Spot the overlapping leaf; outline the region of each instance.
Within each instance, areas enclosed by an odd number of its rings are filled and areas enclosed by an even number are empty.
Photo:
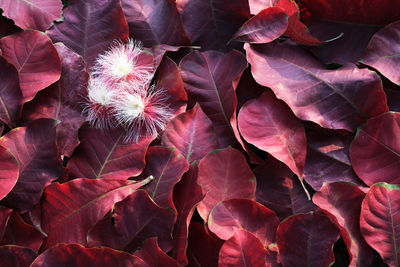
[[[379,252],[384,261],[390,266],[400,266],[400,193],[400,186],[386,183],[378,183],[371,187],[362,203],[361,210],[360,221],[361,233],[370,246]]]
[[[11,214],[12,212],[12,210],[2,206],[0,206],[0,239],[2,239],[8,222]]]
[[[10,245],[6,245],[4,246],[0,246],[0,259],[2,259],[1,264],[4,266],[13,266],[17,267],[30,266],[30,264],[34,261],[37,256],[37,253],[30,249],[19,246]]]
[[[175,260],[163,252],[158,245],[157,241],[157,237],[147,238],[140,250],[136,251],[134,255],[142,259],[151,266],[158,267],[177,267],[179,266]]]
[[[115,129],[107,131],[100,129],[91,128],[87,127],[80,130],[79,135],[79,139],[81,143],[77,148],[72,157],[68,163],[68,167],[70,176],[76,178],[89,178],[96,179],[100,178],[121,179],[127,179],[132,176],[135,176],[141,173],[145,166],[145,154],[148,146],[154,138],[143,138],[137,143],[128,143],[124,140],[125,132],[120,129]]]
[[[382,84],[378,75],[366,69],[358,69],[355,65],[349,64],[335,70],[328,70],[320,63],[300,48],[286,43],[281,44],[273,43],[264,45],[250,46],[246,44],[247,58],[252,67],[252,74],[257,82],[272,89],[278,98],[283,99],[300,119],[314,121],[323,127],[335,129],[345,129],[353,131],[370,117],[378,115],[387,111],[386,98],[382,88]]]
[[[217,150],[207,155],[200,161],[199,166],[198,182],[201,187],[205,197],[198,205],[197,209],[201,217],[206,221],[209,214],[214,206],[221,201],[236,198],[241,198],[253,200],[255,199],[256,180],[254,175],[250,169],[242,153],[230,147],[222,150]]]
[[[54,42],[62,42],[81,56],[85,61],[88,67],[92,67],[94,63],[96,56],[108,49],[114,40],[127,41],[129,29],[121,7],[120,0],[88,0],[84,1],[74,0],[70,0],[68,7],[63,10],[64,18],[62,22],[57,23],[46,32]]]
[[[2,51],[2,56],[15,66],[19,75],[19,82],[23,97],[23,102],[30,101],[35,95],[39,91],[45,88],[59,79],[61,72],[61,62],[58,54],[50,39],[44,34],[38,31],[24,31],[2,38],[0,41],[0,47]]]
[[[0,146],[0,181],[0,200],[4,198],[10,192],[17,182],[19,175],[19,167],[17,162],[13,155],[4,147]]]
[[[62,1],[42,0],[32,0],[28,1],[24,0],[0,0],[0,6],[4,11],[4,15],[9,18],[14,20],[16,25],[23,29],[32,29],[44,31],[50,27],[52,21],[57,20],[61,17]]]
[[[104,217],[116,202],[120,201],[129,195],[136,189],[148,183],[152,179],[148,179],[138,182],[125,180],[107,179],[86,179],[82,178],[73,180],[67,183],[61,184],[55,183],[48,186],[45,190],[43,200],[41,206],[41,225],[43,230],[48,236],[43,246],[44,249],[50,248],[58,243],[78,243],[86,245],[86,236],[89,229],[95,225],[97,221]]]

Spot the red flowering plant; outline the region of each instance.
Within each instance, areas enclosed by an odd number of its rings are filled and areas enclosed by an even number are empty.
[[[399,0],[365,1],[335,0],[235,0],[154,0],[68,0],[2,0],[0,4],[0,116],[2,135],[0,143],[0,266],[214,266],[400,266],[400,151],[398,126],[400,122],[400,25]]]

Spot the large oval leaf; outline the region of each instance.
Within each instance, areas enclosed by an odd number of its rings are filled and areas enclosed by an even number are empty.
[[[362,203],[361,210],[360,221],[361,233],[370,246],[379,252],[385,262],[390,266],[400,266],[400,186],[386,183],[379,183],[371,187]]]
[[[41,207],[41,226],[43,230],[48,236],[43,245],[44,250],[58,243],[78,243],[86,245],[86,237],[88,230],[96,224],[96,222],[105,216],[115,203],[125,198],[136,189],[148,183],[152,179],[148,179],[138,182],[123,180],[101,179],[94,180],[81,178],[62,184],[54,183],[46,187]]]
[[[103,129],[87,128],[80,129],[79,135],[79,139],[81,143],[77,148],[72,157],[68,163],[68,167],[70,176],[76,178],[89,178],[96,179],[100,178],[121,179],[127,179],[132,176],[135,176],[141,173],[145,166],[145,154],[148,147],[153,138],[143,138],[137,143],[128,143],[124,142],[125,132],[119,129],[104,131]]]
[[[10,64],[2,57],[0,57],[0,120],[11,128],[13,128],[19,116],[20,111],[22,102],[22,94],[19,86],[19,82],[18,73],[14,66]]]
[[[313,197],[313,202],[317,204],[322,211],[338,226],[350,256],[350,266],[370,266],[374,257],[374,252],[361,235],[360,228],[360,218],[361,204],[366,194],[360,190],[357,186],[351,183],[341,182],[325,184]]]
[[[32,122],[25,127],[16,128],[9,132],[0,139],[0,145],[8,149],[18,162],[19,170],[19,176],[16,184],[11,191],[3,201],[7,205],[21,212],[28,210],[38,203],[44,187],[52,181],[59,178],[61,171],[61,166],[58,151],[56,145],[56,129],[57,121],[46,119],[40,119]]]
[[[400,178],[399,174],[400,170],[400,143],[397,141],[400,136],[400,113],[386,113],[368,120],[366,125],[359,129],[350,149],[350,159],[355,172],[366,184],[370,186],[378,182],[385,182],[389,183],[400,184]]]
[[[316,213],[310,213],[306,214],[302,214],[294,215],[281,222],[278,228],[276,237],[279,250],[279,258],[283,267],[290,266],[302,267],[303,266],[315,266],[328,267],[334,262],[333,245],[339,237],[339,231],[335,225],[330,220],[327,216]]]
[[[7,149],[2,146],[0,146],[0,200],[4,198],[12,189],[15,185],[18,179],[19,175],[19,167],[17,162],[13,155]],[[0,238],[1,240],[1,236],[0,234]]]
[[[215,51],[198,52],[194,51],[183,58],[180,64],[180,69],[185,88],[198,102],[205,114],[209,117],[213,124],[218,140],[219,148],[224,148],[237,143],[234,132],[234,128],[236,124],[235,119],[237,101],[234,89],[233,82],[238,79],[247,66],[247,63],[243,54],[237,51],[233,51],[227,54]]]
[[[211,121],[209,120],[200,107],[197,105],[192,109],[179,115],[168,123],[162,137],[162,144],[165,146],[173,146],[177,148],[180,153],[184,156],[189,163],[199,160],[209,152],[217,148],[217,143],[216,136],[213,130]]]
[[[326,128],[339,129],[346,129],[352,132],[369,118],[387,111],[386,99],[379,76],[367,69],[358,69],[354,64],[348,64],[336,70],[328,70],[318,61],[299,47],[288,44],[271,43],[263,45],[251,46],[246,43],[247,58],[252,67],[252,74],[257,82],[272,89],[278,98],[283,99],[300,119],[313,121]]]
[[[38,256],[32,264],[31,267],[72,267],[70,266],[81,267],[93,266],[100,267],[107,267],[111,266],[118,267],[151,267],[136,256],[124,252],[111,249],[106,247],[98,248],[86,248],[80,245],[74,244],[58,244]]]
[[[236,198],[241,198],[255,200],[256,178],[249,167],[243,154],[236,150],[230,147],[225,149],[212,152],[206,156],[200,161],[199,166],[198,182],[201,187],[203,192],[206,196],[198,205],[197,209],[201,217],[206,221],[209,214],[213,207],[220,201]]]
[[[16,67],[19,75],[19,82],[23,97],[23,102],[27,102],[33,98],[37,92],[45,88],[59,79],[61,72],[61,62],[58,54],[50,39],[45,34],[38,31],[23,31],[10,36],[5,37],[0,40],[0,47],[2,51],[2,55],[11,63]]]
[[[282,101],[277,99],[271,91],[267,91],[261,95],[258,99],[251,100],[242,107],[239,113],[238,119],[239,131],[246,141],[267,152],[284,163],[295,173],[300,177],[302,176],[306,157],[306,140],[304,127],[298,119],[294,115],[288,106]]]
[[[127,41],[129,31],[127,23],[121,7],[120,0],[88,0],[84,1],[76,0],[70,0],[68,7],[63,10],[64,17],[63,21],[56,24],[46,32],[54,42],[62,42],[67,46],[83,57],[88,67],[92,67],[98,54],[102,53],[109,48],[114,40]]]
[[[224,240],[230,239],[234,234],[235,230],[239,229],[243,229],[253,234],[263,243],[264,247],[268,247],[270,244],[275,242],[275,238],[276,230],[279,224],[279,219],[273,211],[255,201],[246,199],[231,199],[219,202],[212,210],[209,215],[207,224],[209,229],[220,238]]]
[[[373,36],[368,46],[364,52],[361,62],[372,67],[376,69],[381,73],[387,78],[398,85],[400,85],[400,75],[398,70],[400,69],[400,44],[398,41],[400,37],[400,20],[389,25],[382,29]]]
[[[16,25],[23,29],[34,29],[44,31],[50,27],[51,22],[60,18],[61,17],[62,1],[44,0],[32,0],[28,1],[24,0],[0,0],[0,6],[4,11],[4,15],[14,21]]]

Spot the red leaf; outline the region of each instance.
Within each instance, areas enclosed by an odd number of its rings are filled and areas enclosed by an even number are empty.
[[[208,233],[203,225],[194,221],[190,223],[189,230],[189,234],[188,247],[187,251],[189,262],[188,266],[198,266],[200,267],[205,266],[210,267],[214,267],[218,266],[218,262],[219,254],[220,249],[223,244],[223,241]]]
[[[400,178],[399,174],[400,170],[400,143],[398,142],[400,117],[400,113],[389,112],[370,119],[365,126],[359,129],[350,149],[350,159],[355,172],[366,184],[370,186],[378,182],[385,182],[389,183],[400,184]]]
[[[378,183],[371,187],[362,203],[361,210],[360,221],[361,233],[369,245],[376,250],[377,250],[385,262],[390,266],[400,266],[400,186],[386,183]]]
[[[357,186],[351,183],[338,182],[336,183],[325,184],[313,197],[313,202],[317,204],[324,212],[339,228],[344,241],[347,247],[350,257],[350,266],[370,266],[374,257],[374,253],[370,246],[365,241],[361,235],[360,228],[360,218],[361,204],[366,194],[360,190]]]
[[[134,255],[140,258],[144,261],[150,266],[155,267],[177,267],[179,266],[176,261],[164,253],[159,247],[157,241],[157,237],[147,238],[140,250],[136,251]]]
[[[107,267],[111,266],[116,267],[151,267],[141,259],[133,255],[124,252],[111,249],[106,247],[98,248],[86,248],[80,245],[74,244],[59,244],[54,247],[49,249],[37,257],[35,261],[29,266],[34,267],[72,267],[70,266],[83,267],[93,266],[100,267]]]
[[[232,125],[236,125],[235,118],[237,101],[234,89],[237,87],[233,85],[234,81],[239,78],[246,67],[247,63],[243,54],[237,51],[232,51],[227,54],[215,51],[207,51],[201,53],[194,51],[183,58],[180,64],[181,75],[186,89],[198,102],[202,109],[212,122],[218,139],[219,148],[224,148],[230,145],[237,143],[234,133],[234,129]]]
[[[6,124],[11,128],[15,127],[15,123],[18,119],[21,108],[22,100],[22,93],[19,86],[19,82],[18,73],[14,66],[10,64],[2,57],[0,57],[0,101],[1,105],[0,112],[0,120]]]
[[[341,181],[354,183],[360,186],[365,186],[365,184],[357,177],[352,168],[349,155],[350,145],[354,137],[350,135],[343,136],[339,135],[324,135],[320,133],[307,133],[308,141],[308,145],[306,162],[304,172],[304,179],[314,190],[318,191],[324,183],[340,182]]]
[[[284,163],[295,173],[300,177],[302,176],[306,157],[306,145],[307,141],[305,135],[304,127],[298,119],[293,114],[289,107],[282,101],[277,99],[271,91],[267,91],[261,95],[258,99],[251,100],[242,107],[239,113],[238,119],[239,131],[246,141],[267,152]]]
[[[174,188],[174,193],[173,198],[176,208],[178,216],[174,228],[173,237],[174,243],[175,241],[173,255],[177,260],[180,265],[188,265],[188,260],[186,256],[186,251],[188,244],[188,231],[189,225],[197,203],[201,201],[204,197],[201,188],[197,183],[198,179],[198,169],[197,165],[192,164],[189,169],[184,175],[181,180]]]
[[[230,147],[226,148],[226,149],[214,151],[206,156],[200,161],[199,166],[198,183],[202,188],[202,192],[207,196],[198,204],[197,209],[201,217],[206,221],[208,216],[212,209],[218,202],[234,198],[242,198],[254,200],[255,198],[256,181],[254,175],[250,169],[243,154],[236,150]]]
[[[90,128],[82,128],[79,132],[79,139],[81,143],[77,148],[72,157],[69,161],[67,166],[71,177],[78,178],[82,177],[96,179],[102,178],[111,179],[127,179],[132,176],[135,176],[141,173],[145,166],[145,155],[147,148],[152,140],[152,138],[143,138],[137,143],[127,143],[123,141],[125,134],[126,133],[120,129],[105,131],[101,129]]]
[[[288,17],[282,9],[278,7],[271,7],[263,10],[243,24],[243,25],[239,30],[234,36],[233,39],[250,43],[267,43],[272,41],[279,37],[286,32],[288,25]]]
[[[361,62],[372,67],[376,69],[381,73],[387,78],[398,85],[400,85],[400,75],[398,71],[400,68],[400,46],[398,41],[400,37],[400,20],[387,26],[376,33],[372,38],[365,52]]]
[[[213,130],[211,121],[207,117],[199,106],[197,104],[194,108],[179,115],[168,123],[162,137],[162,144],[167,147],[172,146],[176,147],[180,154],[182,154],[190,164],[195,161],[199,160],[209,152],[217,148],[216,136]]]
[[[2,266],[24,267],[29,266],[35,259],[38,255],[37,253],[32,250],[31,249],[18,246],[10,245],[0,246],[0,257]]]
[[[45,237],[45,236],[34,227],[24,222],[18,213],[14,211],[11,215],[6,228],[2,239],[0,239],[0,245],[16,245],[24,247],[29,248],[36,252],[38,251]]]
[[[208,218],[208,228],[221,239],[226,240],[230,239],[236,230],[241,229],[245,230],[253,234],[262,242],[264,247],[268,247],[270,244],[275,242],[275,238],[276,230],[279,224],[279,219],[274,212],[257,202],[246,199],[231,199],[219,202],[211,211]]]
[[[61,62],[57,52],[50,39],[43,33],[36,31],[24,31],[2,38],[0,41],[0,47],[2,51],[2,55],[12,64],[16,67],[19,75],[19,81],[24,103],[31,100],[37,92],[45,88],[59,79],[61,72]]]
[[[49,248],[58,243],[78,243],[86,245],[86,235],[89,229],[95,225],[97,221],[104,217],[116,202],[120,201],[130,194],[136,189],[148,183],[150,179],[144,180],[137,183],[132,181],[125,180],[101,179],[91,180],[93,179],[76,179],[69,182],[62,184],[55,183],[48,186],[45,190],[41,206],[42,228],[48,235],[43,246],[43,250]]]
[[[150,1],[146,0],[139,0],[133,2],[129,0],[122,0],[122,7],[126,17],[132,37],[143,42],[144,46],[149,47],[160,44],[165,44],[177,46],[181,46],[190,45],[190,41],[186,35],[177,9],[175,1],[169,0],[154,0]]]
[[[288,24],[287,28],[286,33],[292,40],[298,43],[306,45],[319,45],[325,43],[317,39],[310,34],[307,28],[300,20],[300,14],[298,6],[294,0],[277,0],[274,6],[281,8],[287,14],[288,18]]]
[[[11,214],[12,212],[12,210],[4,207],[2,206],[0,206],[0,240],[2,239],[8,222]]]
[[[289,168],[279,161],[278,161],[270,157],[265,163],[254,170],[257,178],[256,200],[270,209],[274,210],[280,219],[283,220],[289,216],[301,213],[305,213],[311,211],[315,211],[317,208],[308,198],[298,178],[291,172]]]
[[[114,40],[127,41],[129,29],[121,7],[120,0],[88,0],[84,1],[74,0],[70,0],[68,7],[63,10],[64,17],[63,21],[54,25],[47,33],[54,42],[62,42],[67,46],[83,57],[88,67],[92,67],[97,56],[98,55],[108,49]]]
[[[83,61],[81,57],[60,43],[55,45],[62,61],[62,70],[61,79],[53,85],[38,93],[34,99],[24,105],[23,118],[30,121],[40,118],[49,118],[59,120],[60,124],[57,130],[57,144],[61,154],[69,157],[79,143],[78,138],[78,130],[86,119],[82,115],[82,105],[85,101],[87,93],[88,74]]]
[[[4,198],[13,188],[17,182],[19,175],[19,166],[16,160],[9,150],[8,150],[2,146],[0,146],[0,200]],[[0,238],[1,240],[1,236],[0,234]]]
[[[175,184],[180,180],[183,175],[189,168],[187,161],[183,157],[175,148],[155,147],[151,147],[147,150],[146,157],[146,167],[138,179],[153,176],[153,181],[144,187],[143,188],[149,195],[156,204],[162,207],[174,207],[172,191]]]
[[[163,57],[163,59],[157,70],[156,77],[156,82],[157,86],[166,91],[166,93],[169,97],[168,101],[169,107],[174,115],[178,115],[182,113],[186,110],[187,96],[184,88],[182,79],[180,75],[179,70],[176,64],[171,59],[167,57]]]
[[[105,246],[132,252],[141,247],[143,242],[148,238],[157,236],[161,248],[165,251],[169,251],[172,246],[172,230],[176,217],[175,212],[168,208],[162,208],[154,203],[145,190],[138,190],[128,196],[123,200],[115,204],[113,208],[113,212],[97,223],[88,233],[87,241],[89,246]]]
[[[242,24],[250,18],[250,12],[248,2],[247,0],[238,0],[233,2],[228,0],[213,0],[209,1],[197,0],[177,0],[177,6],[182,18],[184,29],[194,45],[199,45],[204,50],[227,50],[226,45],[233,35],[240,27]]]
[[[56,145],[56,121],[47,119],[42,119],[31,122],[25,127],[16,128],[9,132],[0,139],[0,145],[8,149],[18,162],[19,170],[19,176],[17,182],[11,191],[3,201],[6,205],[19,211],[23,212],[28,210],[38,203],[44,187],[52,181],[58,178],[61,173],[61,166]]]
[[[294,215],[281,222],[278,228],[276,237],[279,250],[279,259],[283,266],[294,266],[298,267],[307,266],[329,266],[334,262],[333,245],[339,238],[339,231],[336,226],[332,223],[328,217],[315,213],[309,213],[307,214],[302,214]]]
[[[264,247],[260,240],[252,234],[244,230],[240,229],[236,229],[233,236],[228,240],[224,244],[221,248],[219,258],[218,266],[222,267],[229,266],[267,266],[267,258],[268,251]]]
[[[323,65],[300,48],[286,43],[282,44],[274,43],[264,45],[250,46],[246,44],[247,58],[252,66],[252,74],[257,82],[272,89],[278,98],[283,99],[300,119],[313,121],[326,128],[354,130],[367,119],[387,111],[386,97],[382,89],[382,84],[378,75],[366,69],[359,69],[354,65],[350,63],[336,70],[326,70]]]
[[[32,29],[44,31],[44,30],[48,29],[53,21],[58,19],[61,17],[62,3],[61,1],[43,0],[32,0],[28,1],[22,0],[4,0],[0,2],[0,6],[4,11],[4,15],[14,21],[16,25],[23,29]]]

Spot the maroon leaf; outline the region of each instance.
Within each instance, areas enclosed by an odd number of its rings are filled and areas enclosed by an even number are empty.
[[[74,244],[58,244],[38,256],[32,264],[31,267],[51,267],[55,266],[60,267],[68,267],[72,266],[81,267],[89,266],[104,267],[112,266],[119,267],[151,267],[136,256],[124,252],[111,249],[106,247],[98,248],[86,248],[80,245]]]
[[[0,145],[8,149],[18,162],[19,170],[19,176],[17,182],[9,194],[3,200],[6,205],[15,209],[21,212],[28,210],[38,203],[44,187],[52,181],[58,178],[61,173],[61,168],[56,145],[56,121],[47,119],[42,119],[31,122],[25,127],[16,128],[9,132],[0,139]]]
[[[164,253],[159,247],[157,241],[157,237],[151,237],[153,238],[148,238],[144,243],[140,250],[136,251],[134,255],[140,258],[144,261],[150,266],[157,267],[177,267],[179,266],[176,261]]]
[[[250,12],[253,15],[255,15],[260,12],[264,9],[272,7],[275,5],[276,0],[249,0]]]
[[[35,259],[38,255],[35,251],[31,250],[31,249],[13,245],[6,245],[0,247],[0,257],[2,266],[24,267],[29,266]]]
[[[0,38],[4,37],[5,36],[13,34],[17,32],[21,31],[21,29],[15,25],[14,21],[10,19],[8,19],[2,15],[0,15]],[[0,13],[2,13],[1,11]],[[1,51],[0,53],[1,55]]]
[[[226,148],[226,149],[214,151],[206,156],[200,161],[199,166],[198,183],[202,188],[202,192],[207,196],[198,204],[197,209],[201,217],[206,221],[208,216],[212,209],[218,202],[234,198],[243,198],[253,200],[255,199],[256,180],[246,161],[246,160],[242,153],[230,147]]]
[[[232,125],[236,125],[234,115],[236,110],[237,100],[234,90],[237,86],[233,86],[233,82],[238,79],[247,66],[247,63],[242,53],[235,51],[225,54],[215,51],[198,52],[194,51],[182,59],[180,66],[181,73],[185,88],[198,102],[202,109],[212,122],[218,139],[219,148],[224,148],[230,145],[237,143]]]
[[[258,99],[251,100],[242,107],[239,113],[238,119],[239,131],[246,141],[267,152],[284,163],[295,173],[300,177],[302,176],[306,157],[306,145],[307,141],[305,135],[304,127],[298,119],[294,115],[288,106],[282,101],[277,99],[271,91],[267,91],[261,95]]]
[[[2,38],[0,41],[0,47],[2,51],[2,56],[6,58],[9,62],[15,66],[19,75],[19,82],[23,97],[23,102],[30,101],[35,95],[39,91],[45,88],[59,79],[61,72],[61,62],[57,52],[50,39],[45,34],[38,31],[24,31]]]
[[[251,233],[241,229],[236,229],[233,236],[228,240],[224,244],[221,248],[219,258],[218,266],[224,267],[227,266],[267,266],[267,258],[268,251],[264,247],[262,243]]]
[[[272,41],[279,37],[286,32],[288,25],[288,17],[282,9],[278,7],[271,7],[263,10],[243,24],[243,25],[239,30],[234,36],[233,38],[237,40],[252,43],[267,43]]]
[[[57,144],[61,154],[69,157],[79,143],[78,138],[78,130],[86,119],[82,115],[82,105],[87,94],[86,88],[88,81],[88,75],[83,61],[81,57],[66,47],[58,42],[55,46],[62,60],[62,70],[61,79],[53,85],[38,93],[34,99],[24,105],[23,119],[31,121],[40,118],[50,118],[61,121],[57,131]]]
[[[218,266],[218,262],[219,254],[220,249],[223,244],[223,241],[209,234],[205,229],[204,225],[193,221],[189,227],[189,234],[188,247],[187,251],[189,262],[188,266],[195,266],[202,267],[200,266],[214,267]]]
[[[165,251],[169,251],[172,247],[172,230],[176,217],[175,212],[168,208],[162,208],[154,203],[145,190],[138,190],[128,196],[122,201],[115,204],[113,208],[113,212],[97,223],[88,233],[87,241],[89,246],[106,246],[127,251],[132,252],[141,247],[142,243],[148,238],[157,236],[161,248]]]
[[[248,2],[247,0],[238,0],[233,2],[228,0],[221,1],[217,0],[206,1],[200,0],[178,0],[177,3],[178,9],[181,15],[185,31],[191,40],[192,44],[201,46],[203,50],[226,50],[226,45],[233,35],[240,27],[242,24],[250,18],[250,12]]]
[[[281,44],[273,43],[264,45],[250,46],[245,44],[248,59],[252,67],[252,74],[257,82],[272,89],[278,98],[284,100],[299,118],[305,120],[310,120],[319,124],[323,127],[335,129],[346,129],[352,132],[367,119],[387,111],[386,97],[382,89],[382,83],[378,75],[366,69],[359,69],[354,65],[350,63],[336,70],[326,70],[323,65],[300,48],[286,43]]]
[[[400,75],[398,71],[400,68],[400,46],[398,41],[397,41],[400,37],[400,20],[389,25],[382,29],[373,36],[366,50],[365,51],[361,62],[372,67],[373,67],[394,83],[400,85]]]
[[[328,217],[317,213],[310,213],[306,214],[302,214],[294,215],[281,222],[278,228],[276,237],[279,250],[279,259],[283,266],[329,266],[334,262],[333,245],[339,237],[339,231],[336,226],[332,223]]]
[[[188,231],[190,222],[195,209],[198,202],[200,202],[204,197],[201,188],[197,183],[198,179],[198,169],[197,165],[192,164],[189,169],[184,175],[181,180],[174,188],[174,193],[173,198],[174,202],[177,212],[178,216],[174,227],[173,238],[175,243],[174,248],[173,255],[177,260],[180,265],[188,265],[188,260],[186,256],[186,251],[188,244]]]
[[[148,183],[151,179],[147,179],[136,183],[136,182],[126,180],[100,179],[95,180],[89,179],[76,179],[67,183],[61,184],[55,183],[48,186],[45,190],[41,208],[41,215],[42,219],[41,226],[48,236],[43,246],[43,250],[49,248],[58,243],[78,243],[86,245],[86,235],[89,229],[95,225],[97,221],[104,217],[115,203],[123,199],[136,189]]]
[[[18,213],[14,211],[11,215],[6,228],[2,239],[0,239],[0,245],[16,245],[24,247],[29,248],[36,252],[38,251],[45,237],[45,236],[34,227],[24,222]]]
[[[338,182],[336,183],[325,184],[313,197],[313,202],[317,204],[322,211],[337,225],[340,230],[341,234],[346,245],[350,256],[350,266],[370,266],[374,257],[374,253],[370,246],[365,241],[361,235],[360,228],[360,218],[361,204],[366,194],[360,190],[357,186],[351,183]]]
[[[1,102],[0,111],[0,120],[6,124],[11,128],[15,127],[15,123],[18,119],[21,107],[22,101],[22,93],[19,86],[19,82],[18,73],[14,66],[10,64],[2,57],[0,57],[0,104]]]
[[[209,152],[217,148],[216,136],[213,130],[211,121],[207,117],[199,106],[197,105],[192,109],[179,115],[168,123],[162,137],[162,144],[165,146],[175,146],[181,155],[182,154],[190,164],[195,161],[199,160]]]
[[[275,236],[276,230],[279,224],[279,220],[275,213],[258,202],[246,199],[231,199],[219,202],[211,211],[208,218],[208,228],[221,239],[226,240],[230,239],[236,230],[241,229],[245,230],[253,234],[262,242],[264,247],[268,247],[270,244],[275,242]]]
[[[305,213],[311,211],[315,211],[317,208],[308,198],[298,178],[291,172],[289,168],[279,161],[278,161],[270,157],[265,163],[254,170],[257,178],[256,200],[270,209],[274,210],[280,219],[283,220],[289,216],[301,213]]]
[[[400,170],[400,145],[398,139],[400,134],[399,129],[400,117],[400,113],[389,112],[370,119],[365,126],[359,129],[350,149],[350,159],[355,172],[366,184],[370,186],[378,182],[385,182],[397,184],[400,184],[400,176],[398,175]]]
[[[184,88],[182,79],[180,75],[179,70],[176,64],[168,57],[164,57],[159,66],[157,70],[156,77],[156,84],[161,88],[166,91],[169,97],[168,102],[173,114],[178,115],[182,113],[186,110],[187,96]]]
[[[2,146],[0,146],[0,200],[4,198],[10,192],[17,182],[19,175],[19,166],[16,160],[9,150]],[[0,237],[1,239],[1,234]]]
[[[400,186],[386,183],[378,183],[371,187],[362,203],[361,210],[360,221],[361,233],[369,245],[376,250],[377,250],[385,262],[390,266],[400,266],[400,193]]]
[[[62,1],[42,0],[33,0],[29,1],[19,0],[4,0],[0,2],[0,6],[4,11],[4,15],[14,21],[16,25],[23,29],[34,29],[43,31],[49,28],[50,24],[61,17]]]
[[[147,150],[146,157],[146,166],[143,172],[138,178],[144,178],[149,176],[153,176],[153,181],[144,187],[143,188],[149,195],[156,204],[162,207],[174,207],[172,191],[175,184],[180,180],[182,176],[189,168],[187,161],[183,157],[175,148],[151,147]]]
[[[63,10],[64,17],[63,21],[54,25],[47,33],[54,42],[62,42],[67,46],[83,57],[88,67],[92,67],[98,54],[102,53],[110,47],[114,40],[127,41],[129,29],[119,0],[88,0],[84,1],[74,0],[70,0],[68,7]]]
[[[111,179],[127,179],[132,176],[135,176],[141,173],[145,166],[145,154],[148,147],[153,138],[143,138],[137,143],[128,143],[124,142],[125,132],[120,129],[105,131],[103,129],[87,128],[79,130],[79,139],[81,143],[77,148],[68,164],[69,173],[71,177],[78,178],[82,177],[96,179],[102,178]]]
[[[300,14],[298,6],[294,0],[277,0],[274,5],[284,10],[288,17],[288,23],[286,33],[292,40],[298,43],[308,45],[319,45],[325,43],[317,39],[310,34],[307,28],[300,20]]]
[[[132,37],[143,42],[144,46],[149,47],[159,44],[165,44],[177,46],[181,46],[190,45],[190,41],[185,34],[179,13],[178,13],[175,1],[167,0],[154,0],[150,1],[142,0],[136,1],[122,0],[122,7],[126,17]]]
[[[4,207],[2,206],[0,206],[0,240],[2,239],[8,222],[11,214],[12,212],[12,210]]]
[[[304,172],[304,179],[314,190],[318,191],[324,183],[338,182],[342,181],[354,183],[361,186],[365,186],[365,184],[357,177],[352,168],[349,155],[350,145],[353,139],[353,137],[349,135],[342,136],[338,135],[324,135],[320,133],[307,133],[308,141],[308,145],[306,162]]]

